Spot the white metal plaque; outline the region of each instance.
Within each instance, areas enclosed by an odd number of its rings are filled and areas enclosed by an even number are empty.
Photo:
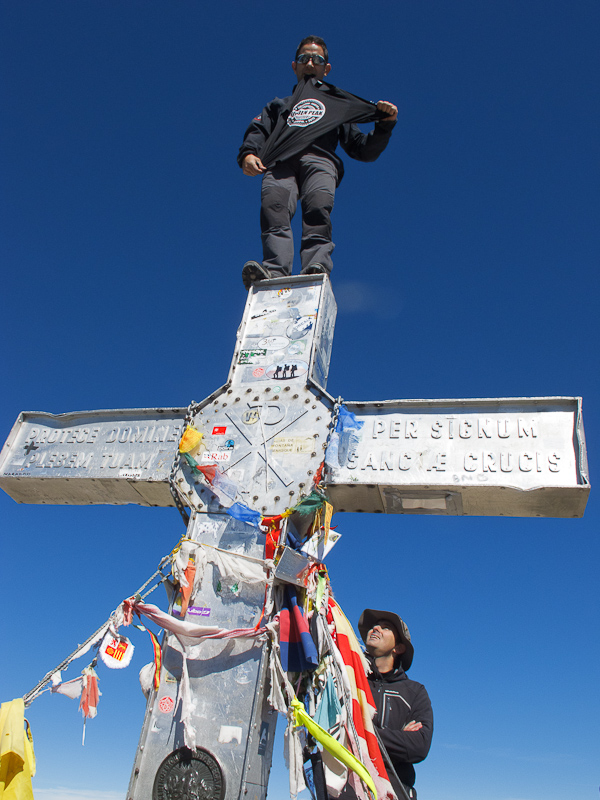
[[[379,403],[346,403],[362,424],[356,445],[344,451],[344,460],[331,474],[329,490],[336,509],[405,513],[458,514],[524,516],[582,516],[589,491],[580,398],[508,398],[504,399],[420,401],[391,401]]]
[[[163,409],[134,409],[78,412],[56,415],[40,412],[24,412],[18,418],[0,455],[0,487],[18,502],[69,504],[105,504],[174,505],[167,480],[183,427],[185,409]]]

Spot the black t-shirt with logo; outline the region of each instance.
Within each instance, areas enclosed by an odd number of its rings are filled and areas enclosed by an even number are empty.
[[[296,155],[309,152],[328,157],[335,163],[338,171],[338,186],[344,174],[343,163],[335,151],[339,142],[350,157],[363,161],[374,161],[387,146],[395,121],[386,120],[386,115],[376,109],[375,104],[351,94],[330,84],[309,77],[298,83],[292,96],[282,99],[276,98],[265,107],[260,116],[256,117],[246,131],[238,157],[240,167],[244,158],[249,152],[258,155],[267,167]],[[377,121],[374,129],[367,134],[362,133],[355,123]]]

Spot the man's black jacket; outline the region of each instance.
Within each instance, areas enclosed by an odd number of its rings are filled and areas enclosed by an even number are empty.
[[[376,160],[386,147],[396,122],[383,119],[375,122],[374,129],[366,134],[362,133],[355,123],[343,124],[315,139],[303,152],[327,157],[335,163],[338,173],[337,186],[341,182],[344,172],[344,166],[342,160],[335,152],[338,142],[348,155],[357,160],[368,162]],[[254,118],[244,135],[244,139],[238,154],[238,164],[242,166],[243,159],[248,153],[259,154],[282,114],[290,114],[292,96],[281,99],[277,97],[267,104],[258,117]],[[325,83],[320,83],[318,89],[324,93],[336,89]]]
[[[423,760],[429,752],[433,731],[433,714],[430,699],[423,685],[409,679],[403,669],[399,666],[389,673],[381,674],[369,656],[372,673],[367,676],[370,684],[377,709],[377,714],[374,723],[385,746],[400,780],[408,786],[414,786],[415,771],[412,765]],[[419,731],[402,731],[403,726],[412,720],[423,723]]]

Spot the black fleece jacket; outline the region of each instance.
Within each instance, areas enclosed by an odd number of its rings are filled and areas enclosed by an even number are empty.
[[[365,162],[375,161],[387,146],[396,122],[383,119],[375,122],[373,130],[366,134],[362,132],[355,123],[345,124],[324,134],[313,142],[304,152],[327,157],[336,164],[338,175],[337,186],[341,182],[344,172],[344,166],[340,157],[335,152],[338,142],[351,158]],[[292,96],[281,99],[276,97],[264,108],[258,117],[254,118],[244,135],[244,139],[238,154],[238,163],[241,168],[244,157],[249,153],[258,154],[262,146],[272,131],[282,113],[289,113]],[[323,83],[320,87],[322,91],[328,91],[328,85]]]
[[[424,686],[408,678],[402,667],[398,665],[391,672],[380,674],[371,657],[367,656],[372,670],[368,676],[377,710],[377,714],[374,722],[400,780],[406,785],[413,787],[415,780],[415,771],[412,765],[423,760],[429,752],[433,731],[433,714],[430,700]],[[412,720],[423,723],[419,731],[403,731],[403,726]]]

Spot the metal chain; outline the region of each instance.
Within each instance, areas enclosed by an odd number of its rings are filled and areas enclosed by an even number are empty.
[[[174,457],[169,477],[169,487],[176,507],[180,513],[186,527],[189,525],[190,518],[182,501],[176,482],[176,475],[179,465],[180,455],[177,447]],[[201,404],[195,401],[190,401],[184,421],[184,432],[188,425],[192,423],[193,416]]]
[[[334,405],[332,413],[331,422],[328,428],[328,432],[323,449],[325,459],[326,454],[331,438],[336,427],[340,409],[343,404],[343,399],[340,395],[334,402]],[[325,476],[328,471],[328,467],[326,463],[324,463],[323,475],[321,482],[322,483]]]
[[[335,429],[340,409],[343,404],[343,399],[340,395],[334,402],[334,405],[332,413],[331,423],[328,430],[329,431],[325,442],[325,452],[328,446],[332,435]]]

